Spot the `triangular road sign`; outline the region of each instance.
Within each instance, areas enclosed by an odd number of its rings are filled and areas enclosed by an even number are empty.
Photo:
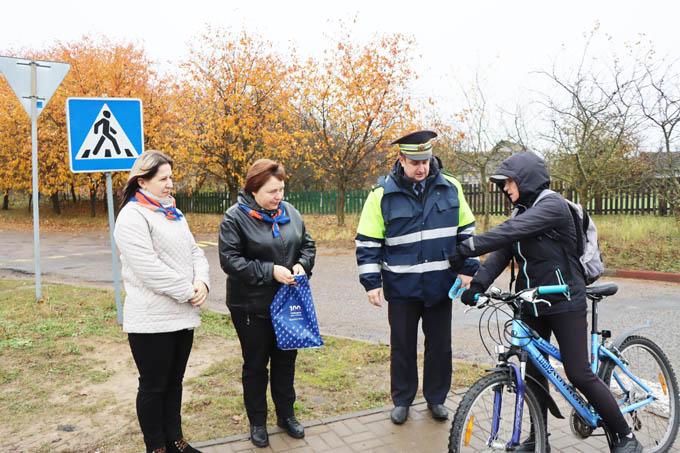
[[[138,157],[141,153],[136,150],[118,121],[113,114],[109,106],[105,103],[100,110],[94,121],[90,127],[88,133],[75,157],[76,160],[89,159],[125,158]]]
[[[25,59],[10,57],[0,57],[0,72],[2,72],[17,97],[29,116],[31,115],[31,64],[36,64],[36,104],[37,116],[39,116],[70,69],[70,65],[65,63],[46,61],[34,61]]]

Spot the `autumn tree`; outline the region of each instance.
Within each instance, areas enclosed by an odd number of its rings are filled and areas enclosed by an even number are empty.
[[[2,210],[9,210],[9,196],[11,190],[31,190],[31,144],[30,140],[31,128],[30,120],[24,109],[16,98],[14,93],[4,79],[0,78],[0,162],[0,191],[3,197]]]
[[[367,176],[384,167],[388,160],[395,157],[395,151],[388,147],[388,142],[398,137],[413,116],[408,93],[409,84],[414,78],[410,53],[413,41],[400,34],[380,36],[363,45],[355,43],[350,31],[342,30],[343,37],[330,49],[326,51],[322,61],[309,60],[304,70],[305,82],[301,87],[301,102],[299,109],[303,129],[311,134],[310,142],[319,172],[332,183],[337,192],[336,213],[339,225],[344,225],[344,208],[346,191],[350,188],[365,185]]]
[[[182,64],[184,81],[179,82],[176,108],[180,110],[184,119],[176,135],[175,149],[184,166],[194,169],[198,184],[207,178],[215,180],[233,196],[243,184],[248,167],[258,158],[272,158],[285,162],[301,149],[297,144],[302,135],[297,126],[291,105],[294,94],[292,73],[297,69],[293,64],[288,64],[275,52],[271,43],[245,33],[236,34],[226,30],[209,30],[198,38],[196,46],[191,48],[188,60]]]

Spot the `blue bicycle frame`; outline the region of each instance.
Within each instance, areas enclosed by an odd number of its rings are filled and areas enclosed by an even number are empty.
[[[516,317],[512,322],[511,351],[520,356],[521,362],[524,355],[516,351],[526,351],[526,356],[540,372],[544,376],[550,381],[587,424],[594,428],[600,426],[601,418],[594,410],[576,391],[571,385],[566,382],[550,363],[543,353],[561,362],[561,356],[559,350],[553,345],[539,336],[521,320]],[[638,409],[655,401],[652,391],[645,383],[631,373],[623,362],[600,342],[600,334],[594,327],[591,339],[591,368],[596,375],[602,359],[611,360],[618,368],[622,372],[649,395],[644,399],[631,404],[624,405],[626,401],[619,401],[619,407],[624,414]],[[524,363],[519,367],[513,363],[508,363],[513,372],[516,388],[515,415],[512,436],[506,447],[513,447],[519,445],[525,388]],[[501,388],[495,390],[493,416],[491,434],[488,441],[489,446],[495,440],[499,429],[502,400]],[[553,287],[540,287],[536,289],[536,294],[554,294],[568,290],[565,285],[558,285]],[[625,393],[628,393],[620,374],[615,370],[612,377]],[[596,317],[592,323],[596,325]]]

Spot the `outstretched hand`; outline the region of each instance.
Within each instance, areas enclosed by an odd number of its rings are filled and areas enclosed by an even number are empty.
[[[469,306],[473,307],[476,306],[477,302],[476,298],[474,297],[479,293],[471,289],[467,289],[461,294],[460,298],[462,303]]]
[[[478,282],[472,281],[469,285],[468,289],[461,294],[460,298],[462,303],[472,307],[476,306],[477,302],[475,296],[484,292],[485,287]]]

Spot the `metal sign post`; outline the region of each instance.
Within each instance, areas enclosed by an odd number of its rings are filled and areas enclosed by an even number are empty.
[[[118,323],[123,324],[120,281],[120,266],[114,238],[114,230],[115,226],[112,181],[112,171],[129,171],[137,158],[143,151],[143,125],[141,100],[137,99],[101,97],[103,98],[68,98],[66,106],[70,169],[75,173],[92,172],[105,172],[109,227],[112,258],[113,280]]]
[[[35,283],[36,300],[42,300],[42,292],[40,262],[39,211],[38,150],[37,119],[69,70],[71,65],[58,62],[38,61],[9,57],[0,57],[0,69],[31,119],[32,157],[32,193],[33,215]],[[38,69],[40,69],[40,79],[38,75]]]
[[[115,299],[117,314],[117,321],[120,326],[123,322],[121,297],[120,279],[120,266],[118,262],[118,257],[114,237],[114,227],[115,223],[114,216],[113,193],[112,186],[112,176],[111,172],[106,172],[106,186],[109,224],[110,240],[112,251],[112,262],[114,286]]]
[[[29,63],[31,70],[31,113],[30,111],[31,121],[32,153],[32,195],[34,246],[34,262],[35,288],[36,300],[42,300],[41,270],[40,267],[40,247],[39,224],[39,195],[38,172],[38,158],[37,154],[38,150],[37,119],[38,115],[37,110],[37,63],[33,61]]]

